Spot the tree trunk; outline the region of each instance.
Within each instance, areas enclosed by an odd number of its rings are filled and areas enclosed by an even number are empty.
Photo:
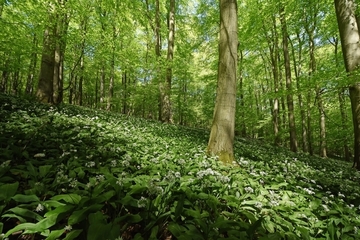
[[[296,80],[296,85],[298,92],[298,101],[300,109],[301,122],[302,134],[301,142],[302,144],[302,148],[303,152],[308,152],[307,132],[306,123],[306,116],[304,106],[302,93],[300,83],[300,76],[302,73],[301,63],[302,61],[302,51],[303,41],[300,36],[300,32],[297,32],[298,48],[298,60],[296,60],[295,52],[295,48],[291,41],[290,42],[292,46],[292,51],[294,67],[294,71]]]
[[[52,26],[48,26],[45,30],[44,34],[43,47],[41,63],[39,78],[38,86],[36,95],[39,101],[46,103],[52,103],[53,101],[52,96],[53,98],[53,88],[54,66],[54,30]]]
[[[175,0],[170,0],[169,16],[168,21],[168,32],[169,30],[168,39],[168,43],[167,62],[168,66],[166,70],[166,78],[165,82],[162,87],[160,87],[161,93],[160,91],[161,97],[161,104],[162,110],[161,108],[162,113],[161,113],[163,122],[172,122],[171,103],[171,98],[170,100],[171,95],[172,73],[172,65],[174,52],[175,34]]]
[[[293,100],[292,85],[291,72],[290,63],[290,59],[288,47],[288,38],[287,27],[286,23],[284,7],[281,7],[280,12],[280,20],[282,28],[283,44],[283,49],[285,68],[286,86],[287,92],[287,96],[288,118],[289,123],[290,143],[290,150],[294,152],[297,152],[297,145],[296,128],[295,124],[294,107]]]
[[[349,77],[352,78],[354,83],[349,88],[353,120],[354,134],[354,166],[360,171],[360,83],[357,78],[356,74],[352,73],[359,69],[360,61],[360,40],[359,29],[357,23],[355,14],[356,10],[356,6],[354,0],[334,0],[335,8],[340,36],[342,49],[346,71],[349,73]]]
[[[31,95],[33,94],[34,84],[34,79],[37,63],[37,54],[36,50],[37,42],[37,36],[35,32],[33,35],[33,51],[30,58],[30,62],[28,70],[28,74],[26,84],[26,88],[25,90],[26,94]]]
[[[234,159],[233,146],[234,138],[235,120],[236,98],[236,80],[237,58],[238,37],[237,34],[237,0],[220,0],[220,27],[219,54],[218,77],[216,100],[213,119],[207,150],[208,155],[215,155],[219,156],[219,160],[225,163],[232,163]]]

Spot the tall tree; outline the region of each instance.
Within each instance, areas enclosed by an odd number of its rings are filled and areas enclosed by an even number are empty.
[[[360,38],[359,27],[357,22],[358,16],[356,16],[356,5],[354,0],[334,0],[337,19],[342,49],[346,71],[347,71],[350,78],[352,78],[353,83],[349,88],[350,97],[353,120],[354,136],[354,166],[360,171],[360,82],[357,78],[358,74],[355,73],[359,70],[360,62]]]
[[[236,93],[236,80],[237,58],[238,39],[237,32],[238,28],[237,19],[237,0],[220,0],[220,28],[219,51],[218,74],[218,78],[216,96],[216,100],[210,136],[208,144],[207,153],[211,155],[218,155],[221,162],[230,163],[234,160],[233,147],[235,123]]]
[[[283,6],[280,6],[280,19],[282,31],[283,51],[284,56],[285,72],[286,84],[287,94],[288,120],[289,124],[290,142],[290,150],[294,152],[296,152],[298,147],[296,133],[295,119],[294,112],[293,96],[292,89],[291,69],[290,64],[290,57],[288,43],[288,34],[286,21],[285,10]]]
[[[175,34],[175,0],[170,0],[170,4],[168,18],[168,45],[167,60],[168,66],[166,70],[166,78],[164,83],[160,83],[161,104],[161,114],[163,122],[172,122],[171,106],[171,102],[170,98],[171,96],[172,74],[172,64],[174,52]]]

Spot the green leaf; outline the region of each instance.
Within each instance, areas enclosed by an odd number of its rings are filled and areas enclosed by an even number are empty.
[[[119,221],[124,221],[128,223],[137,223],[141,221],[142,221],[142,217],[138,214],[135,215],[131,214],[127,214],[119,218]]]
[[[36,231],[42,231],[51,227],[56,224],[57,220],[57,215],[49,215],[51,216],[47,217],[44,219],[38,222],[35,227],[36,227]]]
[[[54,216],[58,217],[58,215],[68,213],[72,211],[75,207],[76,206],[70,205],[62,205],[64,206],[60,206],[53,210],[49,211],[50,212],[45,213],[44,217],[50,217],[56,215]]]
[[[48,240],[56,240],[60,238],[63,234],[65,231],[65,229],[61,229],[59,230],[55,230],[51,231],[47,238],[45,239]]]
[[[13,195],[12,199],[19,203],[37,202],[40,202],[39,198],[35,195],[34,194],[32,195],[28,195],[18,194],[14,196]]]
[[[15,207],[8,210],[8,211],[12,212],[25,218],[36,219],[34,220],[40,221],[45,218],[42,217],[42,216],[34,212],[27,209],[18,207]]]
[[[66,237],[62,240],[70,240],[77,239],[77,238],[81,233],[83,231],[82,229],[80,230],[73,230],[66,234]]]
[[[104,239],[108,239],[111,229],[112,225],[110,224],[96,223],[94,224],[90,224],[87,235],[87,240],[93,240]]]
[[[4,237],[8,237],[9,236],[13,233],[21,230],[31,230],[36,231],[36,227],[34,226],[37,224],[31,223],[24,223],[20,224],[11,229],[7,232],[5,233]],[[41,231],[40,229],[39,233]]]
[[[309,230],[303,227],[297,227],[297,230],[299,230],[301,234],[302,239],[306,240],[310,240],[310,235]]]
[[[80,210],[73,212],[71,216],[69,217],[68,222],[69,225],[73,225],[79,222],[80,222],[87,217],[88,217],[88,214],[94,212],[98,211],[104,206],[101,204],[95,204]]]
[[[26,161],[27,169],[29,174],[36,179],[37,179],[38,173],[36,169],[31,162],[32,161]]]
[[[185,195],[183,194],[182,193],[181,197],[177,203],[175,210],[174,219],[175,222],[176,220],[179,216],[180,216],[182,212],[185,199]]]
[[[19,220],[17,221],[21,221],[19,222],[24,223],[28,221],[24,218],[15,214],[4,214],[0,217],[5,218],[14,218]]]
[[[3,200],[7,201],[11,199],[16,193],[19,186],[19,182],[14,182],[16,183],[4,184],[0,185],[0,201],[4,201]]]
[[[159,226],[156,226],[152,228],[150,238],[149,236],[149,240],[157,240],[158,239],[157,236],[159,228]]]
[[[43,178],[49,174],[51,169],[54,167],[51,165],[42,165],[44,166],[40,166],[39,169],[39,175],[42,179]]]
[[[183,234],[183,227],[182,227],[178,224],[174,222],[170,222],[172,223],[169,223],[168,227],[167,227],[170,232],[177,238],[181,237]]]
[[[53,200],[59,201],[62,200],[68,203],[73,204],[79,204],[80,200],[81,200],[81,196],[77,194],[63,194],[61,195],[57,195],[51,198]]]

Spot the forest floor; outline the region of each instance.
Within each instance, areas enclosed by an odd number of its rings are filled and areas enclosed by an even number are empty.
[[[209,133],[204,130],[199,130],[123,116],[119,114],[67,105],[55,107],[6,95],[0,95],[0,235],[0,239],[37,239],[185,239],[331,239],[360,239],[360,217],[360,173],[351,168],[351,163],[330,159],[323,159],[299,153],[295,154],[283,148],[276,147],[253,140],[238,138],[235,143],[236,165],[224,166],[215,158],[206,157],[205,151]]]

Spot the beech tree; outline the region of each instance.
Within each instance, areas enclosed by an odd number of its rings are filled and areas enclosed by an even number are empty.
[[[238,28],[237,23],[237,0],[220,0],[220,28],[219,51],[218,74],[218,78],[216,96],[216,100],[212,125],[207,151],[211,155],[217,155],[222,162],[226,163],[230,163],[234,160],[233,147],[235,124],[236,96],[236,81],[237,59],[238,38],[237,33]]]
[[[358,22],[358,18],[356,10],[356,5],[354,0],[335,0],[334,2],[340,36],[342,51],[346,70],[349,74],[349,78],[351,78],[353,82],[349,88],[353,120],[354,136],[354,166],[360,171],[360,82],[358,79],[358,72],[360,64],[360,35]]]

